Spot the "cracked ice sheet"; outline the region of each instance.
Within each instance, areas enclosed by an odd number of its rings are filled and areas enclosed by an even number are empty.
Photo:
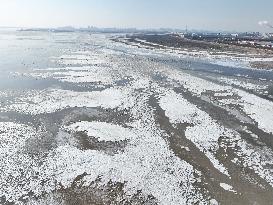
[[[189,123],[194,125],[191,127],[187,127],[185,133],[186,137],[194,143],[201,151],[205,153],[212,163],[214,167],[224,174],[229,176],[228,172],[224,166],[216,159],[213,152],[216,152],[219,147],[218,143],[218,139],[222,136],[226,135],[230,135],[230,133],[226,131],[226,129],[220,125],[214,120],[205,112],[199,109],[194,105],[190,103],[181,96],[172,91],[168,91],[162,95],[159,101],[160,107],[164,110],[166,115],[170,120],[170,122],[174,124],[179,123]],[[214,150],[212,152],[208,150]]]
[[[131,97],[129,98],[131,90],[127,89],[119,89],[112,88],[101,91],[85,92],[77,92],[68,90],[52,89],[45,90],[39,91],[34,91],[26,93],[26,97],[15,99],[15,103],[2,108],[2,110],[9,111],[15,111],[21,113],[31,114],[34,115],[46,113],[52,113],[66,108],[81,107],[97,107],[108,108],[113,109],[118,107],[121,109],[131,107],[133,104],[133,98]]]

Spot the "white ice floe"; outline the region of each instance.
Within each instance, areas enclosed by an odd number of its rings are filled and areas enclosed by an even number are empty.
[[[230,86],[226,86],[220,85],[198,77],[193,76],[189,74],[180,72],[176,70],[172,70],[170,71],[163,71],[162,74],[165,75],[170,79],[168,80],[176,81],[181,85],[192,93],[192,94],[200,96],[202,93],[207,92],[215,92],[230,93],[231,88],[232,89]]]
[[[219,204],[216,199],[211,199],[209,202],[210,205],[218,205]]]
[[[250,82],[234,79],[223,77],[222,76],[219,80],[222,82],[223,82],[229,85],[233,85],[247,89],[259,91],[260,90],[266,90],[268,87],[268,85],[264,85],[256,84]]]
[[[217,97],[224,97],[233,96],[234,94],[235,93],[227,92],[217,92],[219,93],[214,93],[214,96]]]
[[[18,149],[22,147],[27,139],[28,139],[34,135],[34,129],[26,125],[14,123],[15,122],[0,122],[0,139],[1,143],[0,145],[1,155],[14,153],[18,151]]]
[[[273,102],[267,100],[255,95],[238,89],[233,89],[234,94],[238,96],[237,98],[227,99],[222,99],[217,101],[225,105],[233,105],[240,106],[242,111],[254,121],[255,121],[260,129],[268,133],[273,133],[273,125],[272,127],[273,121]]]
[[[146,145],[142,144],[136,144],[127,148],[124,153],[121,153],[114,156],[110,156],[96,151],[84,151],[71,147],[59,147],[51,157],[47,161],[44,168],[44,172],[52,175],[56,181],[66,187],[70,187],[75,178],[85,172],[87,175],[83,180],[87,186],[99,177],[101,178],[101,186],[105,186],[110,182],[115,183],[119,182],[125,184],[124,191],[127,197],[131,197],[139,191],[140,189],[145,196],[152,195],[158,200],[160,204],[182,204],[188,201],[194,202],[203,200],[200,194],[196,193],[192,185],[196,181],[193,175],[194,171],[192,166],[183,161],[175,159],[176,157],[169,155],[167,150],[163,150],[161,142],[157,147],[155,144]]]
[[[248,92],[242,91],[238,91],[238,93],[241,98],[241,102],[237,103],[241,105],[246,114],[248,114],[251,118],[257,122],[258,126],[258,127],[266,132],[273,134],[273,102],[261,98],[255,95],[247,93]]]
[[[48,78],[50,77],[58,80],[62,82],[83,83],[98,83],[96,82],[107,84],[112,84],[114,81],[119,79],[119,75],[114,75],[114,73],[113,69],[109,69],[108,67],[88,66],[84,66],[82,67],[76,67],[54,68],[50,68],[42,70],[35,70],[35,72],[34,73],[30,73],[30,76],[41,78]]]
[[[224,190],[232,192],[235,192],[232,186],[228,184],[224,183],[220,183],[220,185]]]
[[[240,163],[244,164],[242,165],[251,169],[258,175],[263,179],[269,183],[269,185],[273,187],[273,169],[271,168],[273,164],[273,153],[271,149],[267,147],[260,147],[254,146],[246,142],[245,140],[241,139],[239,135],[237,134],[238,135],[231,140],[230,139],[231,145],[229,145],[235,148],[236,146],[235,152],[239,157],[240,158],[236,158],[232,161],[236,164],[240,162]]]
[[[214,120],[205,112],[201,110],[194,105],[190,103],[181,96],[172,91],[168,91],[159,99],[159,104],[164,111],[165,109],[165,113],[172,123],[188,123],[192,125],[187,128],[185,132],[186,137],[194,143],[200,150],[206,154],[206,155],[217,169],[224,174],[229,175],[225,167],[216,159],[214,155],[218,148],[218,139],[222,136],[229,135],[230,133],[226,131],[224,127],[220,125]]]
[[[8,202],[18,204],[25,204],[18,199],[23,199],[27,200],[33,193],[35,197],[40,197],[46,193],[50,193],[56,189],[56,185],[52,176],[48,176],[44,171],[42,166],[44,159],[41,157],[47,155],[44,151],[41,156],[28,153],[28,148],[35,149],[35,147],[30,147],[29,144],[33,140],[37,139],[43,133],[42,129],[35,128],[28,125],[11,122],[0,122],[0,142],[1,140],[0,149],[0,196]]]
[[[133,131],[128,128],[125,128],[121,126],[107,123],[103,122],[91,122],[84,121],[80,122],[77,122],[65,127],[66,131],[79,132],[85,132],[88,136],[97,138],[100,141],[113,141],[111,142],[120,141],[134,139],[137,137],[134,133]]]
[[[7,97],[7,93],[2,91],[0,91],[0,97]]]
[[[63,55],[57,58],[56,57],[52,58],[53,61],[57,61],[59,63],[63,65],[98,65],[106,64],[107,62],[105,59],[103,54],[98,54],[94,52],[93,51],[92,55],[77,54]]]
[[[35,91],[26,93],[26,97],[22,97],[15,100],[16,102],[4,108],[6,110],[16,111],[22,113],[32,114],[35,115],[45,113],[52,113],[66,108],[81,107],[96,107],[109,108],[113,109],[118,107],[123,108],[132,106],[132,98],[128,98],[128,94],[129,90],[125,89],[126,90],[110,88],[102,91],[84,92],[79,92],[67,90],[53,89],[39,91]]]
[[[0,142],[1,140],[0,149],[0,168],[1,172],[0,177],[0,197],[5,196],[6,200],[10,202],[21,197],[26,194],[34,188],[28,180],[29,175],[23,172],[28,169],[29,169],[32,164],[32,159],[26,155],[22,153],[22,150],[25,145],[27,140],[35,136],[36,134],[36,130],[29,126],[23,124],[19,124],[12,122],[0,122]],[[35,172],[35,169],[30,172]]]

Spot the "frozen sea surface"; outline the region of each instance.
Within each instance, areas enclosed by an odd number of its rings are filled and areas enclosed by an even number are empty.
[[[118,35],[112,34],[25,32],[0,30],[0,204],[161,204],[165,205],[192,204],[272,204],[273,196],[273,72],[268,71],[250,70],[233,63],[231,59],[224,59],[228,66],[215,64],[215,61],[203,61],[201,56],[197,58],[186,58],[178,53],[170,53],[170,49],[153,50],[139,44],[138,47],[113,40]]]

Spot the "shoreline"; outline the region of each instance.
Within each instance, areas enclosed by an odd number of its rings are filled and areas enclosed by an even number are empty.
[[[247,62],[250,68],[254,69],[273,70],[273,50],[269,49],[255,48],[246,46],[223,44],[225,43],[220,43],[204,41],[187,39],[178,35],[170,34],[157,35],[157,34],[152,35],[140,34],[135,35],[128,35],[124,38],[115,39],[113,40],[128,44],[135,44],[140,47],[143,47],[153,49],[171,49],[177,51],[179,54],[200,55],[200,56],[205,55],[212,58],[234,61],[242,61],[243,63]]]

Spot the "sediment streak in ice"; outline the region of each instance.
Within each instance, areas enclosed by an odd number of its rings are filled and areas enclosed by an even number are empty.
[[[229,175],[225,167],[216,159],[214,155],[218,148],[218,139],[222,136],[228,135],[229,133],[206,113],[187,101],[180,95],[172,91],[164,93],[160,98],[159,103],[162,109],[165,110],[165,113],[172,123],[188,123],[193,125],[188,127],[187,127],[185,131],[186,138],[192,141],[200,150],[206,154],[206,155],[217,169],[224,174]]]
[[[257,123],[258,127],[264,131],[269,133],[273,133],[273,127],[272,129],[273,120],[272,116],[273,110],[273,103],[267,100],[261,98],[253,94],[228,86],[224,86],[211,82],[174,70],[165,70],[165,74],[168,75],[170,81],[176,81],[182,85],[194,95],[200,96],[202,95],[206,95],[206,92],[221,93],[228,93],[229,97],[220,100],[216,99],[211,99],[220,104],[227,105],[231,104],[234,106],[240,106],[241,108],[240,112],[244,112]],[[238,147],[237,153],[241,158],[243,164],[253,170],[264,179],[272,186],[273,182],[272,181],[273,176],[272,171],[269,167],[273,164],[271,160],[266,156],[271,156],[272,152],[268,149],[264,148],[265,150],[259,148],[259,147],[248,144],[245,140],[241,139],[240,134],[230,129],[225,132],[229,139],[230,143],[235,140],[234,148],[236,144]],[[169,101],[168,107],[166,103],[166,115],[169,111],[169,115],[173,117],[173,122],[181,121],[182,122],[186,120],[182,117],[184,111],[187,116],[188,109],[187,111],[184,106],[179,105],[184,101],[182,98],[175,109],[175,102]],[[213,130],[217,131],[217,135],[210,135],[212,136],[216,136],[221,133],[218,126],[214,123],[210,124],[205,123],[203,128],[200,127],[201,130],[208,126],[216,127]],[[186,132],[192,136],[198,127],[194,126],[189,128]],[[204,118],[204,122],[210,122],[210,120]],[[178,107],[182,110],[180,114]],[[209,134],[205,130],[202,132]],[[165,98],[167,103],[168,102],[168,98]],[[204,136],[198,134],[195,136]],[[173,108],[171,104],[173,104]]]
[[[212,82],[181,72],[173,70],[164,70],[164,74],[168,77],[170,81],[176,81],[185,88],[193,94],[199,96],[207,92],[214,92],[229,93],[229,95],[239,96],[235,98],[219,100],[219,102],[227,105],[231,103],[235,105],[240,105],[245,113],[255,121],[258,123],[258,127],[268,133],[273,133],[273,115],[270,113],[273,113],[273,103],[260,97],[241,90],[239,89],[233,88],[229,86],[225,86]]]

